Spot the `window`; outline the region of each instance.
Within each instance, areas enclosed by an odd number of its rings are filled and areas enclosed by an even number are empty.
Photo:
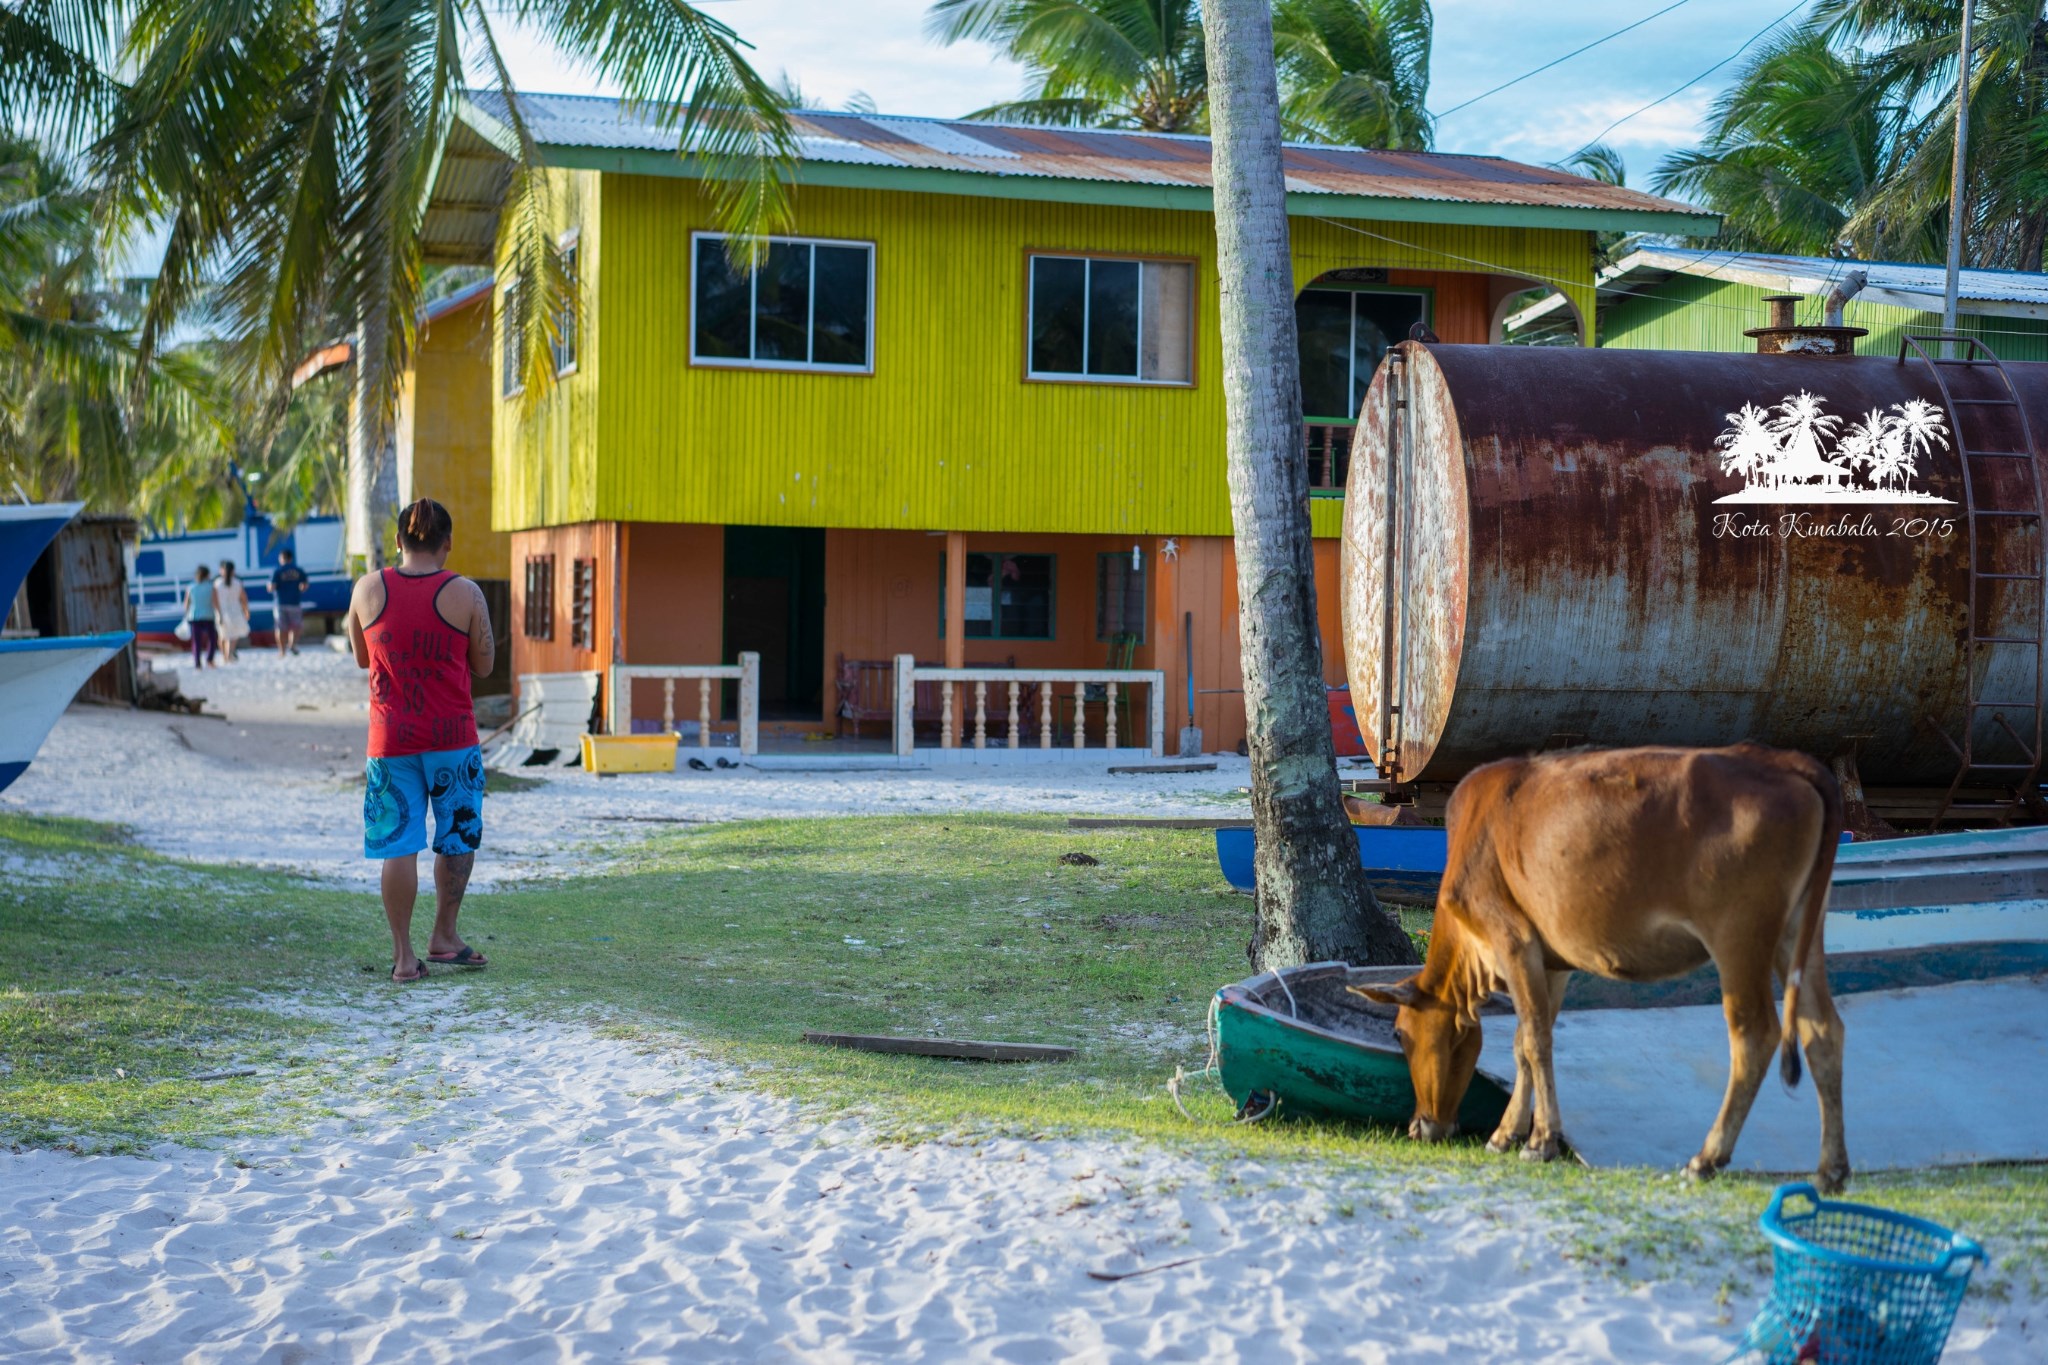
[[[572,598],[570,612],[572,646],[593,651],[596,647],[595,626],[596,622],[595,601],[596,593],[597,565],[595,560],[578,558],[572,562]]]
[[[1134,559],[1131,553],[1119,553],[1098,555],[1096,583],[1096,640],[1108,642],[1126,636],[1136,643],[1142,643],[1145,636],[1145,575],[1143,558]]]
[[[1424,293],[1311,288],[1298,295],[1296,309],[1304,416],[1311,421],[1355,421],[1376,367],[1392,344],[1406,338],[1414,323],[1426,320],[1429,296]]]
[[[519,394],[523,388],[522,372],[523,330],[519,321],[516,284],[508,284],[501,298],[501,396],[508,397]]]
[[[1189,262],[1037,255],[1030,258],[1029,373],[1032,378],[1191,385],[1193,265]]]
[[[580,306],[580,233],[573,230],[564,236],[560,245],[566,299],[556,317],[556,339],[553,345],[553,357],[556,374],[560,376],[573,372],[577,367],[578,322]]]
[[[745,275],[728,260],[725,236],[701,232],[693,237],[694,266],[692,360],[701,364],[863,373],[872,371],[872,245],[861,243],[771,238],[763,266]]]
[[[165,572],[163,551],[159,549],[139,551],[136,556],[134,571],[137,577],[160,576]]]
[[[523,617],[523,633],[527,638],[546,641],[553,640],[554,602],[554,573],[555,557],[551,555],[527,556],[525,563],[525,587]]]
[[[971,553],[966,556],[964,611],[964,633],[967,638],[1053,639],[1054,555],[1014,555]],[[940,633],[943,639],[946,616],[944,563],[941,559]]]

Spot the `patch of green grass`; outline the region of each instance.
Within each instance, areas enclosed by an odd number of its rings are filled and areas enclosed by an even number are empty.
[[[1223,886],[1204,831],[1069,829],[1056,817],[935,816],[728,824],[653,835],[607,875],[474,895],[464,913],[464,933],[493,959],[490,970],[462,976],[469,1007],[592,1020],[608,1033],[661,1048],[682,1041],[749,1069],[750,1081],[825,1110],[861,1112],[882,1136],[1108,1133],[1196,1152],[1226,1171],[1242,1160],[1306,1163],[1361,1185],[1344,1197],[1369,1212],[1377,1179],[1395,1177],[1411,1197],[1450,1199],[1556,1219],[1573,1254],[1614,1274],[1647,1280],[1699,1265],[1767,1273],[1755,1221],[1773,1182],[1737,1176],[1694,1187],[1667,1173],[1535,1166],[1487,1155],[1476,1141],[1429,1148],[1391,1129],[1285,1121],[1238,1127],[1213,1079],[1190,1078],[1185,1120],[1163,1088],[1177,1066],[1203,1066],[1207,1004],[1216,986],[1245,976],[1252,903]],[[38,1142],[93,1131],[130,1139],[237,1131],[232,1111],[189,1105],[169,1077],[122,1109],[87,1088],[110,1067],[171,1072],[237,1049],[290,1048],[293,1024],[260,1008],[264,989],[377,999],[387,992],[384,929],[374,898],[258,872],[184,866],[109,844],[98,826],[0,816],[0,848],[67,868],[64,881],[29,880],[15,905],[0,901],[0,1017],[24,1016],[66,1069],[56,1079],[41,1064],[0,1074],[0,1111],[24,1116],[0,1140]],[[2048,1263],[2048,1171],[1992,1168],[1858,1178],[1855,1195],[1934,1218],[1985,1240],[2002,1275],[2030,1284]],[[1080,1051],[1073,1063],[986,1065],[812,1047],[799,1041],[803,1029],[1070,1044]],[[1427,911],[1402,910],[1411,937],[1427,933]],[[196,1035],[183,1005],[206,1010],[207,1032]],[[1094,856],[1094,867],[1061,864],[1070,850]],[[456,979],[445,970],[417,990],[432,992]],[[414,929],[424,943],[427,900]]]

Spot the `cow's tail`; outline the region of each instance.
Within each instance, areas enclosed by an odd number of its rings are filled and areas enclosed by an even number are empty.
[[[1818,844],[1800,899],[1801,922],[1795,950],[1786,981],[1780,1073],[1786,1087],[1797,1087],[1801,1077],[1796,1019],[1804,969],[1822,927],[1834,863],[1846,817],[1838,780],[1827,767],[1801,754],[1798,773],[1810,782],[1823,801],[1823,816]]]

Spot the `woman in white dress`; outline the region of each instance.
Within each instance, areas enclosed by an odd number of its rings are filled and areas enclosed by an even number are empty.
[[[249,636],[249,605],[245,584],[237,575],[233,561],[222,561],[215,594],[217,625],[222,653],[228,663],[236,662],[239,642]]]

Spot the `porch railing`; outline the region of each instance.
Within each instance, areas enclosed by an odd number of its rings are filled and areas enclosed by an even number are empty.
[[[1340,494],[1345,490],[1355,425],[1314,422],[1304,423],[1305,446],[1310,486],[1314,492]]]
[[[1070,748],[1081,751],[1087,747],[1087,706],[1092,701],[1102,702],[1101,749],[1118,749],[1118,695],[1121,688],[1144,686],[1147,692],[1147,747],[1153,756],[1163,756],[1165,724],[1164,674],[1162,670],[983,668],[945,668],[918,665],[914,655],[896,655],[895,660],[895,698],[894,733],[896,754],[908,757],[914,752],[917,683],[941,683],[940,748],[958,748],[962,729],[975,750],[989,748],[990,686],[997,688],[998,714],[1007,718],[1007,733],[998,737],[1009,751],[1023,749],[1027,736],[1035,736],[1039,751],[1053,751],[1057,714],[1071,704]],[[1036,715],[1025,720],[1025,688],[1033,693]],[[1089,694],[1096,686],[1102,690],[1096,697]]]
[[[713,684],[731,680],[738,681],[738,732],[740,753],[751,756],[758,752],[760,673],[760,656],[753,652],[741,652],[735,665],[612,665],[607,682],[607,730],[613,734],[626,734],[631,728],[631,688],[635,679],[660,679],[663,684],[663,730],[675,731],[677,682],[697,681],[698,744],[701,749],[710,747]]]

